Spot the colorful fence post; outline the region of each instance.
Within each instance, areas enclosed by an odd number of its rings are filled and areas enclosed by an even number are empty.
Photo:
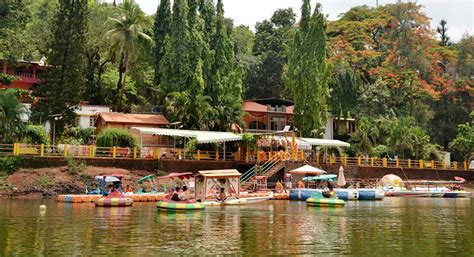
[[[419,168],[422,169],[423,169],[424,165],[424,161],[423,160],[419,160]]]
[[[453,169],[457,170],[458,168],[458,163],[459,162],[455,161],[453,163]]]
[[[468,170],[468,166],[466,161],[463,162],[464,170]]]
[[[133,147],[133,159],[136,159],[137,157],[137,147]]]
[[[431,160],[431,168],[434,169],[435,167],[435,165],[434,160]]]
[[[357,160],[358,166],[361,166],[362,162],[362,160],[360,156],[359,156]]]
[[[68,144],[64,145],[64,150],[63,154],[65,157],[68,156],[68,145],[66,145]]]
[[[41,144],[40,149],[40,157],[43,157],[44,155],[44,144]]]
[[[347,156],[344,156],[344,166],[347,166],[348,162],[348,160]]]
[[[443,159],[442,164],[442,168],[445,169],[446,169],[446,163]]]
[[[250,156],[250,152],[248,146],[247,146],[246,150],[246,154],[245,161],[248,162],[249,162]]]
[[[408,159],[408,168],[411,168],[411,161],[412,160]]]
[[[258,151],[256,152],[257,156],[256,155],[257,158],[257,162],[260,162],[260,152]],[[218,154],[216,151],[216,156],[219,155]],[[218,159],[218,158],[217,156],[216,159],[217,161]]]
[[[95,145],[90,145],[89,151],[89,155],[91,158],[95,157],[95,150],[94,152]]]
[[[197,160],[200,160],[201,159],[200,154],[200,150],[197,150]]]
[[[160,160],[161,158],[161,148],[158,148],[157,151],[157,159]]]
[[[112,155],[115,160],[116,157],[116,147],[115,145],[112,149]]]
[[[388,159],[384,158],[382,159],[383,167],[387,167],[387,160]]]
[[[396,162],[396,167],[399,168],[399,159],[397,157]]]
[[[371,157],[371,167],[374,167],[374,157]]]

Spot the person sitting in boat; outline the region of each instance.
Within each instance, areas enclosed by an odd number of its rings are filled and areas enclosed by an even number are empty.
[[[179,192],[180,188],[178,187],[177,186],[171,197],[171,200],[174,201],[182,201],[182,200],[179,195]]]
[[[283,186],[281,182],[282,181],[278,181],[275,186],[275,190],[277,193],[281,193],[283,190]]]
[[[328,189],[326,190],[322,193],[324,197],[329,198],[335,198],[337,197],[336,195],[336,191],[335,193],[334,189],[331,184],[328,184]]]
[[[299,180],[298,184],[298,188],[305,188],[305,185],[303,181],[301,180]]]
[[[217,200],[221,202],[224,202],[227,198],[225,191],[225,188],[223,187],[220,188],[220,193],[218,195]]]

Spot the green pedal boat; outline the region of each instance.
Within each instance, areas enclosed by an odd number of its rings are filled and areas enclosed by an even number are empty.
[[[345,205],[345,201],[342,200],[337,198],[338,197],[332,198],[325,198],[322,194],[321,192],[316,192],[314,195],[306,200],[307,206],[322,207],[342,207]]]
[[[195,211],[202,210],[206,207],[201,203],[197,202],[187,202],[185,201],[179,202],[168,200],[160,200],[156,205],[158,209],[158,210],[173,211]]]

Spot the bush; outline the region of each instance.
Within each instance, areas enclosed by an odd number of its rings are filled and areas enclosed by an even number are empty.
[[[30,144],[48,144],[48,137],[45,130],[43,126],[39,125],[28,125],[25,130],[24,135],[22,142]]]
[[[371,156],[381,158],[388,157],[390,152],[390,148],[387,146],[383,145],[379,145],[371,149]]]
[[[2,173],[6,173],[9,175],[13,173],[18,169],[18,163],[19,161],[17,157],[12,157],[6,156],[8,157],[0,157],[0,172]]]
[[[255,151],[257,147],[257,141],[254,135],[250,134],[243,134],[242,136],[242,140],[246,146],[248,146],[250,151]]]
[[[137,141],[136,139],[128,130],[112,128],[106,128],[101,131],[97,138],[96,145],[99,147],[111,147],[115,146],[122,147],[128,147],[132,148],[137,146]]]
[[[63,133],[62,133],[60,142],[66,144],[76,145],[77,144],[92,144],[92,137],[95,133],[95,129],[93,128],[70,127],[69,127],[68,128],[67,127]]]
[[[68,169],[68,173],[71,175],[83,174],[87,169],[87,165],[84,160],[76,160],[72,158],[67,158]]]

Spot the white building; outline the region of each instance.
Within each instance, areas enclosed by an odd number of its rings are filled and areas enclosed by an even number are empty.
[[[111,112],[111,110],[109,107],[105,106],[86,105],[82,105],[76,111],[77,116],[78,114],[77,121],[78,125],[82,128],[86,128],[95,127],[96,115],[101,112]]]

